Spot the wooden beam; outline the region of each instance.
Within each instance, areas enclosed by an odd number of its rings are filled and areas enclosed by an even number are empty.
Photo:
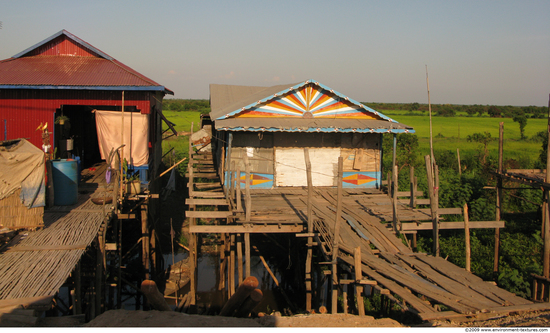
[[[274,225],[254,225],[250,226],[240,225],[189,225],[189,233],[300,233],[304,231],[304,227],[301,225],[280,225],[282,226]]]
[[[186,211],[186,217],[199,218],[226,218],[231,217],[233,216],[232,212],[226,211]]]
[[[469,221],[469,229],[492,228],[504,228],[506,222],[502,221]],[[402,228],[403,232],[410,231],[428,230],[432,230],[432,222],[424,222],[420,223],[403,223]],[[439,229],[443,230],[444,229],[448,230],[451,229],[457,229],[459,230],[464,229],[464,222],[441,222],[439,225]]]
[[[201,199],[193,198],[190,198],[186,199],[186,204],[189,205],[205,205],[224,206],[228,206],[228,204],[227,200],[223,199],[217,199],[215,198],[211,199],[207,198]]]

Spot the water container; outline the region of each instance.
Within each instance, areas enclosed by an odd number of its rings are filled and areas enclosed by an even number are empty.
[[[52,160],[52,164],[54,191],[54,205],[60,206],[77,204],[78,194],[78,172],[77,161],[73,160],[60,159],[56,160]]]

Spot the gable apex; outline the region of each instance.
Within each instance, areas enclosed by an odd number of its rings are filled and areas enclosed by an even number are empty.
[[[103,58],[107,60],[113,60],[113,58],[107,54],[88,43],[76,36],[72,34],[66,30],[61,30],[55,34],[32,46],[11,57],[14,58],[20,58],[40,49],[40,48],[49,45],[47,44],[54,41],[58,38],[63,36],[78,46],[92,53],[98,57]]]
[[[396,121],[338,92],[331,88],[311,79],[290,86],[281,90],[281,85],[272,87],[268,87],[258,90],[255,95],[256,99],[251,103],[250,97],[241,99],[241,104],[234,102],[226,109],[227,113],[217,113],[215,119],[220,120],[235,117],[284,117],[325,118],[355,118],[359,117],[383,120],[391,122],[396,122]],[[257,95],[262,94],[262,99]]]

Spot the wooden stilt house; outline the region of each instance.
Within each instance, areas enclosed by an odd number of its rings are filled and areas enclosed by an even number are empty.
[[[303,148],[308,147],[312,169],[312,184],[318,187],[336,187],[338,158],[343,156],[343,186],[347,188],[380,188],[382,179],[382,134],[387,133],[415,133],[413,128],[400,123],[314,80],[308,80],[297,84],[259,87],[210,84],[211,118],[214,124],[215,154],[220,164],[227,163],[241,164],[240,170],[244,170],[243,162],[245,154],[251,165],[250,170],[252,181],[251,188],[275,188],[307,185]]]

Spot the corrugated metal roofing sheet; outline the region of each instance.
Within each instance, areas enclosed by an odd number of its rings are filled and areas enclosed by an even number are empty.
[[[70,89],[92,87],[122,87],[127,90],[135,86],[137,90],[162,90],[170,94],[174,93],[161,85],[127,66],[66,31],[62,30],[58,33],[31,47],[9,59],[0,61],[0,88],[7,89],[39,89],[43,88],[56,89]],[[51,49],[63,50],[63,54],[52,55]],[[89,51],[93,52],[97,56],[90,56]],[[72,42],[67,44],[67,39]],[[80,52],[80,47],[84,53]]]
[[[415,133],[414,128],[399,123],[392,119],[313,80],[308,80],[303,82],[295,84],[280,85],[269,87],[241,86],[210,84],[211,111],[210,115],[215,124],[215,128],[219,130],[238,131],[324,132],[391,133]],[[255,106],[276,98],[310,83],[314,84],[329,92],[354,104],[368,113],[373,113],[381,119],[331,118],[262,117],[237,117],[238,113]]]
[[[279,118],[229,118],[221,120],[214,121],[216,130],[239,131],[252,131],[259,132],[263,131],[270,132],[326,132],[353,133],[415,133],[412,127],[396,122],[389,122],[384,120],[364,119],[325,119],[327,118],[313,119]]]
[[[14,59],[8,59],[0,62],[0,85],[42,85],[65,86],[160,86],[159,84],[122,65],[114,60],[108,60],[100,58],[90,57],[50,56],[34,56]]]

